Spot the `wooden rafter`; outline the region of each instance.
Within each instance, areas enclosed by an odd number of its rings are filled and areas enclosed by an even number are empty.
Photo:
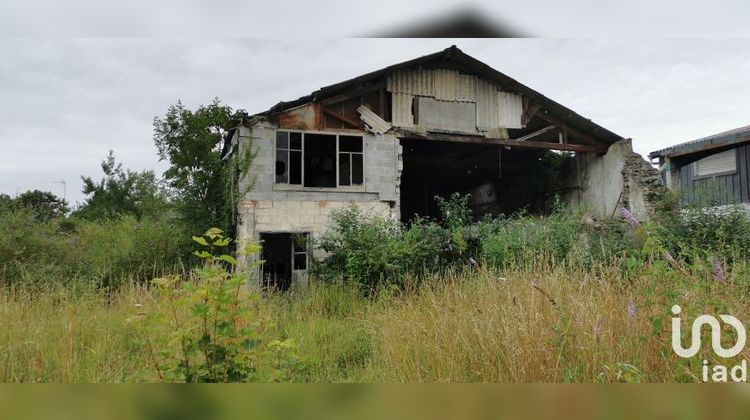
[[[551,142],[544,142],[513,139],[491,139],[480,136],[453,135],[440,133],[422,133],[407,131],[403,131],[397,134],[401,137],[439,141],[445,141],[463,143],[480,144],[504,146],[550,150],[570,151],[581,153],[602,153],[607,150],[603,147],[580,144],[563,144]]]
[[[321,109],[324,114],[330,116],[351,126],[354,128],[361,128],[361,121],[359,120],[348,117],[330,109],[330,108],[321,105]]]
[[[551,125],[531,133],[515,139],[515,141],[525,141],[532,138],[557,128],[553,125]]]

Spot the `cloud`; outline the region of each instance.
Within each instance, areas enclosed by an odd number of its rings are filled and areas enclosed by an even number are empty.
[[[474,56],[617,133],[634,139],[635,150],[643,154],[666,146],[750,123],[750,83],[750,44],[742,40],[568,40],[526,39],[454,40],[432,39],[347,39],[325,40],[313,38],[269,40],[149,39],[0,40],[0,192],[9,193],[35,188],[62,193],[62,186],[53,182],[65,178],[68,198],[73,202],[82,200],[80,174],[100,176],[99,162],[111,148],[128,168],[163,170],[152,141],[152,119],[180,99],[190,108],[218,97],[234,107],[257,113],[282,100],[294,99],[318,88],[455,44]]]

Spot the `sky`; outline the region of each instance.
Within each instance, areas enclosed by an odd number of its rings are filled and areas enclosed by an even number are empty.
[[[0,192],[13,195],[31,189],[48,190],[62,196],[64,179],[66,199],[73,204],[83,201],[81,175],[101,177],[100,162],[110,150],[129,169],[163,171],[167,164],[159,161],[152,137],[152,121],[179,100],[192,109],[217,97],[225,104],[253,113],[262,111],[282,100],[295,99],[322,87],[386,66],[456,45],[465,52],[624,137],[632,138],[635,151],[644,155],[667,146],[750,124],[750,40],[734,39],[320,39],[152,39],[114,38],[110,39],[0,39]]]

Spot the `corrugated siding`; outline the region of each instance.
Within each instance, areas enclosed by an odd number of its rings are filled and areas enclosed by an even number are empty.
[[[475,76],[469,75],[459,74],[457,81],[456,98],[455,100],[459,101],[472,102],[476,102],[476,85],[477,79]]]
[[[522,128],[521,120],[523,109],[523,104],[522,99],[519,95],[506,92],[498,91],[498,101],[500,116],[500,126],[507,128]]]
[[[476,91],[477,117],[477,129],[484,131],[489,130],[500,126],[500,113],[499,109],[497,89],[494,84],[481,79],[477,79],[475,93]]]
[[[434,93],[436,99],[448,101],[456,101],[458,80],[459,74],[456,70],[436,69],[434,72]]]
[[[408,93],[404,93],[392,92],[392,100],[391,121],[394,126],[403,127],[414,127],[414,119],[412,111],[413,95]]]
[[[495,84],[472,75],[462,74],[455,70],[447,69],[419,69],[396,71],[388,77],[386,87],[388,91],[392,93],[392,125],[402,127],[414,127],[414,118],[412,114],[412,101],[415,96],[433,97],[438,100],[476,103],[476,126],[479,131],[488,131],[500,128],[522,128],[521,119],[523,108],[523,100],[519,95],[499,91]]]
[[[737,153],[737,173],[707,178],[694,179],[694,164],[688,164],[680,168],[680,186],[682,193],[683,204],[712,205],[718,205],[735,204],[745,202],[750,202],[750,146],[746,145],[735,149]]]
[[[387,80],[387,90],[391,92],[400,93],[408,93],[413,95],[428,96],[434,96],[434,72],[430,70],[419,69],[417,70],[403,70],[394,72]]]

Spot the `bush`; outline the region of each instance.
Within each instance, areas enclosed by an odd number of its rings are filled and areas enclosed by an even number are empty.
[[[658,233],[664,247],[675,257],[690,259],[698,257],[714,256],[730,260],[739,259],[746,260],[750,259],[750,215],[740,206],[728,206],[719,208],[709,208],[689,207],[681,210],[667,209],[658,214]]]
[[[255,381],[272,382],[288,380],[301,365],[296,353],[296,345],[291,339],[279,340],[269,336],[265,322],[252,316],[251,303],[258,298],[257,294],[243,293],[243,286],[247,279],[242,273],[234,270],[236,263],[234,258],[222,252],[233,242],[224,237],[220,229],[211,229],[200,237],[193,237],[194,241],[203,246],[203,250],[194,252],[204,261],[204,265],[194,270],[188,281],[182,282],[179,275],[155,279],[153,283],[159,293],[157,304],[148,324],[149,341],[159,378],[169,381],[200,382],[236,382]],[[250,254],[258,252],[261,248],[254,244],[249,249]],[[253,269],[261,262],[256,261]]]
[[[94,222],[72,218],[48,220],[38,220],[30,209],[0,212],[0,282],[7,286],[32,286],[37,287],[47,284],[67,285],[78,282],[107,287],[117,287],[127,281],[142,281],[182,268],[189,250],[189,240],[182,239],[188,236],[184,228],[177,222],[156,220],[145,218],[138,220],[130,216]]]
[[[490,218],[474,223],[469,204],[469,196],[454,194],[449,200],[437,199],[443,215],[441,223],[422,219],[415,220],[408,227],[389,219],[365,214],[354,205],[333,213],[331,226],[322,236],[318,244],[328,255],[314,265],[314,275],[329,281],[341,276],[369,291],[384,283],[404,287],[406,282],[448,269],[476,266],[481,262],[491,267],[506,268],[512,265],[522,265],[530,260],[538,263],[553,264],[558,263],[579,264],[586,267],[624,254],[628,249],[641,246],[622,221],[595,224],[584,222],[583,214],[564,211],[559,205],[551,215],[544,217],[532,217],[522,213],[509,217]]]
[[[408,230],[395,221],[378,216],[365,215],[358,207],[353,205],[333,213],[331,226],[321,237],[317,245],[328,254],[326,258],[314,265],[313,273],[325,280],[333,280],[341,276],[367,290],[372,290],[382,283],[402,285],[408,274],[417,274],[427,270],[437,270],[442,264],[441,258],[449,240],[447,233],[436,225],[423,221],[416,221]]]

